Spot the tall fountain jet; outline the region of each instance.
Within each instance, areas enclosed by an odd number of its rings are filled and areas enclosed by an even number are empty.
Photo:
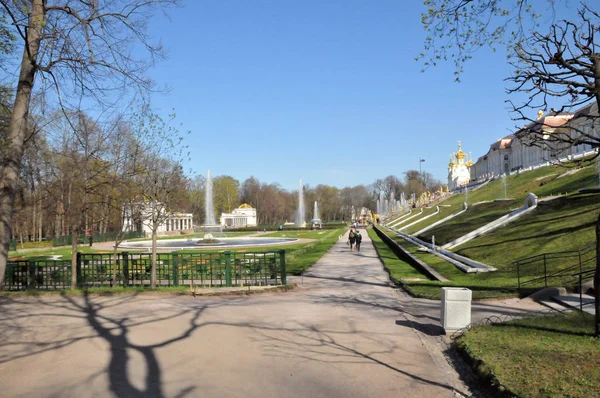
[[[305,209],[304,202],[304,198],[302,181],[301,179],[299,183],[298,198],[298,208],[296,216],[296,224],[298,227],[302,227],[306,225]]]
[[[215,225],[216,223],[214,214],[213,197],[213,188],[210,170],[208,170],[206,180],[205,201],[206,205],[205,214],[205,221],[204,225]]]
[[[321,221],[318,209],[318,205],[317,201],[314,202],[313,215],[312,224],[313,228],[322,228],[322,221]]]

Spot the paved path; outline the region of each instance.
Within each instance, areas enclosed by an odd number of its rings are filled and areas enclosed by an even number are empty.
[[[74,297],[55,295],[32,297],[0,296],[0,396],[13,397],[197,397],[399,397],[403,396],[448,397],[470,395],[440,351],[444,349],[439,322],[439,302],[411,299],[390,285],[365,231],[361,252],[350,252],[343,239],[302,278],[295,278],[299,286],[291,292],[232,297],[203,297],[154,295],[93,297]],[[474,308],[474,314],[517,311],[497,302]]]

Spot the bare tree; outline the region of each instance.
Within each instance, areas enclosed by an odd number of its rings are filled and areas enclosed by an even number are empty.
[[[532,36],[516,46],[511,63],[515,71],[507,80],[514,84],[508,91],[509,95],[525,93],[525,101],[521,103],[509,101],[518,120],[530,122],[522,131],[528,136],[528,145],[547,146],[552,149],[563,149],[586,144],[594,148],[600,147],[600,135],[596,132],[600,126],[598,111],[600,103],[600,43],[597,39],[600,27],[600,13],[584,6],[578,13],[579,21],[562,20],[552,25],[547,33],[533,32]],[[575,113],[563,128],[547,131],[555,126],[543,118],[534,119],[531,115],[538,109],[551,109],[551,115],[560,115],[591,102],[596,104],[595,111],[593,106],[584,107],[584,111]]]
[[[30,104],[35,82],[39,82],[42,89],[54,89],[59,103],[66,107],[72,93],[78,99],[83,95],[106,107],[121,100],[118,91],[127,92],[132,85],[139,93],[151,89],[151,82],[144,77],[146,71],[161,54],[161,47],[153,45],[145,34],[146,25],[154,12],[167,6],[175,4],[177,0],[136,0],[110,1],[58,0],[50,2],[43,0],[0,0],[1,16],[7,19],[7,24],[0,24],[2,28],[10,28],[10,33],[16,37],[23,49],[14,103],[6,145],[6,151],[0,170],[0,288],[3,284],[10,240],[10,226],[27,128]],[[150,56],[141,61],[132,56],[132,47],[140,43]]]
[[[566,3],[566,0],[548,0],[545,7],[530,0],[425,0],[426,11],[422,13],[421,21],[427,33],[424,44],[424,50],[415,59],[424,61],[424,70],[441,62],[449,61],[454,63],[456,81],[460,81],[460,77],[464,70],[465,63],[472,58],[474,53],[483,47],[491,47],[494,51],[500,46],[511,48],[526,39],[532,31],[536,30],[540,27],[542,14],[546,14],[543,21],[552,20],[555,12],[555,5],[559,3]]]
[[[525,93],[527,98],[521,105],[510,101],[518,119],[531,121],[524,130],[528,137],[530,145],[545,146],[552,150],[567,149],[576,145],[589,145],[593,148],[600,148],[600,121],[599,117],[600,101],[600,44],[597,40],[600,29],[600,13],[585,5],[578,11],[579,21],[562,20],[552,25],[546,34],[536,32],[524,42],[518,44],[515,50],[515,60],[511,63],[516,70],[508,80],[514,83],[514,87],[509,89],[508,94]],[[544,117],[534,121],[528,116],[533,109],[547,109],[554,101],[562,104],[553,112],[554,115],[559,115],[572,108],[577,108],[585,104],[595,103],[596,107],[589,106],[574,114],[563,128],[547,131],[551,127]],[[595,334],[600,337],[600,250],[597,255],[595,286],[596,311],[595,316]],[[600,155],[598,150],[593,158]],[[597,230],[600,228],[599,216]]]
[[[175,115],[170,115],[167,121],[150,111],[148,107],[143,107],[140,113],[134,117],[133,126],[140,146],[139,150],[141,161],[133,180],[135,184],[136,195],[139,199],[136,203],[137,211],[141,213],[146,224],[152,230],[152,256],[151,287],[156,289],[156,262],[158,229],[170,217],[170,213],[184,197],[183,193],[187,188],[187,182],[183,174],[181,163],[183,157],[190,155],[184,152],[188,149],[183,144],[183,139],[177,127],[173,126]]]

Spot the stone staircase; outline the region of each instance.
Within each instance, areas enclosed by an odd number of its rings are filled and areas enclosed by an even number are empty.
[[[553,296],[537,300],[540,303],[550,308],[563,312],[569,312],[575,310],[579,310],[580,306],[580,295],[577,293],[567,293],[561,292],[562,293]],[[594,315],[594,297],[587,294],[582,294],[581,299],[583,306],[583,311],[588,313]]]

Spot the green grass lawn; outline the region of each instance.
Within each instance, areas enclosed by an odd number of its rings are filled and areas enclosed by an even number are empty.
[[[271,237],[293,238],[306,239],[319,239],[327,235],[333,231],[340,231],[340,229],[336,230],[317,230],[295,231],[286,231],[268,232],[260,236]]]
[[[441,296],[441,287],[465,287],[471,289],[473,300],[492,298],[513,297],[517,295],[516,287],[516,274],[512,272],[497,271],[488,273],[468,274],[463,272],[450,263],[430,253],[418,251],[415,245],[387,231],[383,231],[407,251],[433,268],[450,281],[444,282],[431,280],[405,262],[406,266],[419,274],[422,280],[410,280],[415,277],[402,268],[390,268],[391,274],[395,279],[400,280],[407,290],[415,297],[440,300]],[[382,258],[383,262],[387,264],[388,259]],[[374,231],[369,235],[377,237]]]
[[[449,205],[451,206],[439,206],[440,211],[439,213],[417,224],[412,226],[407,229],[407,233],[413,234],[442,219],[447,217],[452,214],[462,209],[462,206],[454,205],[455,206]],[[435,205],[433,208],[435,209]]]
[[[595,225],[600,209],[600,194],[572,194],[541,203],[535,211],[505,226],[466,243],[454,250],[459,254],[496,267],[498,271],[475,274],[467,274],[459,270],[453,265],[431,254],[417,251],[417,247],[392,233],[383,231],[412,254],[432,267],[452,282],[443,284],[431,281],[406,282],[414,295],[421,297],[438,299],[440,295],[439,286],[460,286],[470,288],[473,292],[474,299],[515,295],[518,282],[517,270],[512,263],[517,259],[547,252],[556,252],[578,250],[593,243],[595,239]],[[493,206],[496,202],[480,204],[487,209],[486,215],[491,219],[495,213],[502,213],[502,208]],[[473,228],[454,223],[457,218],[450,221],[442,231],[464,228],[469,231]],[[556,270],[567,264],[555,264]],[[402,274],[392,275],[401,280]],[[431,232],[436,234],[436,242],[438,242],[438,232]],[[450,238],[454,238],[461,235],[456,233]],[[476,223],[473,220],[466,224],[470,225]]]
[[[311,266],[315,263],[337,242],[339,235],[345,234],[346,228],[341,228],[343,229],[328,230],[326,234],[322,235],[314,242],[307,244],[304,248],[300,248],[297,252],[291,252],[288,260],[286,260],[286,264],[288,273],[294,275],[298,275],[305,271],[309,270]]]
[[[557,178],[572,169],[561,166],[551,166],[539,168],[534,170],[508,176],[506,179],[507,193],[506,197],[515,199],[522,202],[530,191],[540,197],[544,197],[567,193],[575,193],[578,189],[598,185],[597,173],[593,164],[587,165],[574,174]],[[504,193],[503,184],[501,179],[497,179],[478,189],[468,192],[468,204],[504,198]],[[463,193],[457,193],[440,203],[458,206],[464,202],[466,197]]]
[[[425,280],[429,279],[406,262],[398,258],[393,251],[389,248],[387,244],[383,242],[372,228],[368,228],[367,232],[381,260],[386,268],[389,272],[391,277],[397,281],[402,282],[401,280],[405,278],[412,279],[421,279]]]
[[[501,270],[508,269],[514,260],[547,252],[578,250],[595,242],[595,224],[600,212],[600,194],[574,194],[549,201],[540,203],[535,211],[501,228],[466,243],[453,250],[458,253],[496,267]]]
[[[238,247],[230,249],[211,248],[190,250],[183,250],[177,251],[178,253],[219,252],[226,250],[234,252],[258,252],[286,250],[286,265],[288,273],[293,274],[299,274],[308,269],[329,250],[330,247],[337,242],[339,235],[345,234],[346,228],[341,228],[336,230],[294,231],[287,231],[277,232],[273,234],[264,234],[273,237],[287,237],[313,239],[312,242],[289,244],[261,246]],[[28,252],[21,254],[12,251],[10,258],[22,260],[47,260],[50,255],[62,255],[64,260],[70,260],[72,257],[71,249],[64,247],[62,248],[53,248],[45,250]],[[112,251],[95,250],[83,245],[78,248],[83,253],[112,253]],[[136,250],[127,250],[134,252]]]
[[[435,205],[434,207],[426,208],[423,209],[423,213],[416,217],[401,223],[401,224],[393,228],[404,231],[404,227],[414,223],[418,223],[414,227],[418,229],[422,228],[421,224],[428,220],[422,221],[425,217],[435,214],[436,209]],[[413,215],[419,213],[417,212],[413,211]],[[410,216],[406,218],[410,218]]]
[[[457,340],[457,347],[483,362],[478,368],[482,376],[495,375],[499,382],[516,395],[529,398],[546,397],[564,397],[581,398],[598,397],[600,393],[600,340],[593,337],[593,315],[574,313],[566,315],[543,316],[516,320],[508,323],[476,327]]]
[[[60,247],[58,248],[51,248],[32,251],[22,252],[23,253],[13,251],[9,252],[9,260],[32,260],[30,261],[39,260],[47,260],[49,256],[58,255],[62,255],[64,260],[69,260],[72,256],[71,247]],[[93,249],[86,245],[80,245],[78,248],[79,251],[85,253],[112,253],[112,251],[100,250]]]

